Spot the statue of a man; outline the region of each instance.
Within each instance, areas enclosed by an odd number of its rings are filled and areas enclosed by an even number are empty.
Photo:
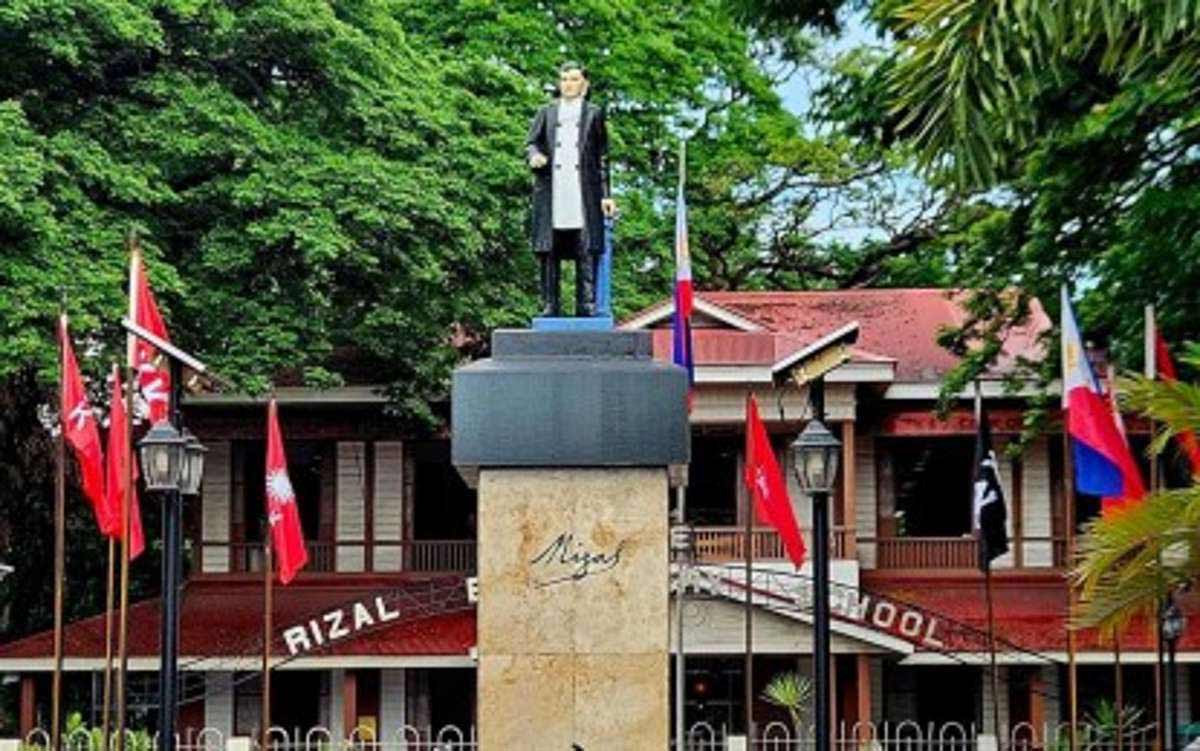
[[[587,69],[572,61],[561,66],[559,72],[559,98],[537,111],[527,138],[527,161],[534,174],[533,213],[533,249],[539,261],[540,285],[544,316],[560,316],[560,261],[567,258],[576,261],[576,316],[594,316],[596,311],[596,282],[598,265],[604,249],[604,216],[614,216],[616,208],[610,196],[606,167],[608,142],[604,111],[585,100],[589,85]]]

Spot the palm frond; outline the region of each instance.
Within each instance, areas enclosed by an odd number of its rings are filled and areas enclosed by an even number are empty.
[[[1136,614],[1148,611],[1168,589],[1190,581],[1200,573],[1200,552],[1197,548],[1197,530],[1200,526],[1200,488],[1191,488],[1162,491],[1149,496],[1142,502],[1091,522],[1079,542],[1079,559],[1071,577],[1080,588],[1081,602],[1071,617],[1075,627],[1097,626],[1108,627],[1120,625]]]

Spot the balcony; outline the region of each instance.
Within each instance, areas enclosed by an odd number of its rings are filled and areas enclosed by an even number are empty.
[[[874,545],[876,553],[876,568],[881,569],[974,569],[978,567],[978,541],[972,537],[898,537],[859,539],[860,545]],[[1038,566],[1062,568],[1066,561],[1066,540],[1060,537],[1025,537],[1019,542],[1023,549],[1021,564],[1026,565],[1025,558],[1029,551],[1040,549],[1049,556],[1049,561]],[[1016,558],[1017,541],[1010,541],[1010,557]]]
[[[865,551],[874,550],[874,568],[900,570],[973,569],[978,567],[978,543],[973,537],[890,537],[886,538],[857,538],[857,547],[864,552],[865,567],[870,568],[871,555]],[[725,563],[745,560],[745,529],[733,526],[702,526],[695,529],[696,559],[702,563]],[[1066,543],[1063,537],[1025,537],[1022,541],[1022,565],[1041,568],[1066,566]],[[751,531],[751,554],[755,561],[787,560],[780,536],[774,529],[758,527]],[[831,559],[847,559],[854,530],[836,525],[831,531]],[[811,529],[801,531],[806,545],[811,550]],[[1016,540],[1010,545],[1016,549]]]
[[[305,571],[321,573],[393,573],[401,571],[423,573],[474,573],[476,569],[476,540],[404,540],[400,541],[351,542],[306,541],[309,558]],[[264,555],[262,542],[231,543],[221,542],[200,542],[198,574],[222,573],[245,574],[262,573]],[[223,552],[227,552],[228,565],[213,565],[212,560],[224,560]]]
[[[703,563],[719,563],[745,560],[745,532],[744,527],[730,526],[706,526],[695,528],[695,542],[697,561]],[[788,560],[782,541],[776,531],[771,528],[756,527],[751,530],[751,555],[755,561]],[[853,531],[845,527],[835,526],[831,531],[830,558],[845,558]],[[806,547],[811,550],[811,530],[804,529],[802,534]]]

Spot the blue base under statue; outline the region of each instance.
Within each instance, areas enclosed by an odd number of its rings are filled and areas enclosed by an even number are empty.
[[[532,329],[536,331],[611,331],[614,327],[614,319],[610,316],[596,316],[594,317],[535,317],[532,321]]]

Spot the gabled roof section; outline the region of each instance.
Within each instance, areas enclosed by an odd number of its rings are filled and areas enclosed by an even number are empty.
[[[696,295],[694,302],[694,310],[718,323],[739,331],[751,332],[764,330],[762,324],[704,298],[710,293],[705,293],[705,296]],[[669,299],[645,309],[619,325],[618,328],[628,330],[652,328],[657,324],[668,322],[674,311],[674,301]]]
[[[718,311],[729,321],[740,320],[757,328],[730,325],[728,329],[693,328],[694,353],[698,369],[729,366],[786,367],[789,358],[803,357],[803,350],[854,322],[859,324],[858,342],[852,347],[851,365],[871,364],[869,379],[911,383],[937,383],[960,361],[936,342],[943,329],[962,325],[968,319],[964,305],[970,290],[926,289],[870,289],[770,292],[698,292],[696,306]],[[1053,326],[1041,305],[1035,298],[1027,322],[1008,331],[1000,355],[989,375],[998,379],[1015,370],[1019,359],[1041,360],[1046,354],[1038,338]],[[672,315],[673,303],[668,299],[624,322],[622,329],[650,328]],[[655,358],[670,359],[670,330],[654,331]],[[883,378],[884,369],[892,372]]]

